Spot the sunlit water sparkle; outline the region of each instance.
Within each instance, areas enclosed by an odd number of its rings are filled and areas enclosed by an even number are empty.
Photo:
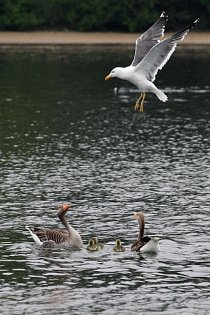
[[[209,251],[210,235],[209,209],[210,163],[210,120],[209,63],[205,55],[199,59],[192,55],[175,57],[158,77],[158,84],[170,98],[165,105],[150,95],[146,98],[144,114],[136,113],[130,105],[135,103],[138,93],[125,82],[115,81],[108,84],[104,82],[104,77],[114,65],[127,60],[126,53],[113,52],[93,54],[81,51],[79,55],[73,52],[65,56],[66,63],[56,54],[42,54],[2,56],[0,76],[1,91],[0,96],[1,171],[0,181],[1,241],[0,245],[1,255],[0,269],[1,273],[1,314],[126,314],[208,314],[210,307],[210,289],[209,285],[210,269]],[[79,230],[84,241],[84,249],[76,252],[65,248],[43,249],[36,246],[25,228],[26,225],[46,225],[50,227],[62,227],[56,216],[56,206],[63,202],[69,202],[73,205],[67,219]],[[138,234],[137,224],[133,217],[133,211],[144,211],[146,219],[146,234],[160,236],[160,252],[156,255],[141,255],[130,251],[130,245]],[[94,253],[87,252],[85,248],[89,238],[96,234],[105,246],[104,250]],[[114,253],[112,249],[116,238],[121,238],[127,250],[123,253]],[[120,93],[113,93],[116,86],[124,86]]]

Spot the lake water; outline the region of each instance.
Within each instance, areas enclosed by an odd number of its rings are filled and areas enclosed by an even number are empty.
[[[144,113],[134,112],[133,107],[138,96],[137,91],[127,83],[119,80],[105,82],[104,78],[115,65],[125,66],[132,58],[132,51],[125,49],[99,48],[85,49],[78,47],[69,51],[58,51],[18,53],[12,52],[0,53],[0,210],[1,216],[0,261],[1,283],[0,291],[1,311],[2,315],[33,314],[101,314],[105,315],[164,314],[188,314],[203,315],[210,314],[210,221],[209,216],[210,194],[210,69],[209,56],[200,51],[187,52],[178,50],[157,77],[156,85],[168,95],[169,101],[163,104],[153,95],[146,96]],[[56,215],[56,207],[63,202],[73,204],[67,218],[80,233],[84,241],[84,249],[77,251],[61,248],[43,249],[35,245],[24,226],[33,226],[62,227]],[[160,252],[156,255],[144,255],[131,252],[130,245],[139,233],[137,223],[133,218],[133,211],[143,211],[146,218],[146,235],[158,235],[160,239]],[[100,241],[105,244],[104,250],[94,253],[87,252],[85,248],[89,238],[96,234]],[[121,238],[127,250],[123,253],[114,253],[112,249],[116,238]],[[120,91],[114,93],[116,86]]]

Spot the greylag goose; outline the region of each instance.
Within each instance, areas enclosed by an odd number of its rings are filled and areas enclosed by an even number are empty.
[[[173,53],[174,52],[178,42],[182,41],[187,34],[199,21],[199,19],[195,20],[191,25],[161,41],[160,39],[164,34],[165,26],[168,16],[163,11],[158,20],[144,33],[136,40],[135,54],[131,65],[126,67],[115,67],[105,78],[105,80],[115,77],[123,80],[127,80],[138,88],[141,94],[136,102],[135,109],[141,112],[143,111],[143,105],[146,93],[147,92],[153,92],[161,101],[166,102],[168,98],[163,92],[154,85],[154,81],[159,70],[161,70],[170,58]]]
[[[123,245],[122,247],[121,241],[122,240],[118,239],[117,238],[115,246],[113,247],[113,251],[118,252],[124,252],[125,251],[125,247]]]
[[[65,215],[71,206],[67,204],[65,204],[58,207],[57,215],[58,217],[66,228],[66,230],[62,229],[52,229],[39,227],[29,228],[31,227],[26,227],[29,231],[32,237],[37,245],[53,246],[57,245],[72,246],[79,248],[83,247],[83,243],[80,235],[79,234],[68,222]]]
[[[139,225],[139,238],[132,243],[131,249],[132,251],[143,252],[156,252],[160,249],[159,248],[158,242],[159,244],[159,238],[157,237],[152,237],[144,236],[144,231],[145,225],[144,214],[141,212],[134,212],[134,218],[138,221]]]

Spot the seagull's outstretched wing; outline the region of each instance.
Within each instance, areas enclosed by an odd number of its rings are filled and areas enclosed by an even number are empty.
[[[168,19],[168,17],[165,12],[162,12],[158,20],[145,32],[138,38],[137,38],[136,42],[134,58],[131,64],[132,66],[136,66],[145,56],[150,50],[152,47],[158,43],[160,38],[164,35],[165,25],[165,24]]]
[[[162,69],[169,59],[174,51],[179,41],[182,41],[189,31],[199,22],[199,17],[198,19],[194,21],[191,25],[167,38],[154,46],[136,67],[135,71],[140,73],[144,75],[147,79],[153,82],[155,79],[158,70]]]

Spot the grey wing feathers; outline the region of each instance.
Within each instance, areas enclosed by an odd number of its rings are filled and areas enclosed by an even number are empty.
[[[153,82],[158,71],[158,70],[162,69],[169,59],[174,51],[179,41],[182,41],[191,28],[193,28],[199,21],[199,19],[195,21],[190,25],[186,28],[176,33],[157,44],[155,45],[143,59],[141,63],[136,67],[136,71],[139,71],[144,74],[147,79]]]
[[[131,64],[132,66],[136,66],[144,57],[150,50],[152,47],[158,43],[160,38],[164,35],[165,25],[166,22],[168,18],[164,11],[162,13],[157,21],[145,32],[136,40],[136,44],[134,58]]]
[[[135,241],[134,241],[131,247],[131,250],[134,251],[140,251],[141,248],[146,244],[148,243],[142,240],[140,241],[141,240],[137,240]]]
[[[50,242],[52,244],[53,241],[56,244],[60,244],[66,241],[68,236],[68,235],[65,231],[53,229],[54,230],[42,228],[36,227],[32,230],[43,243],[44,244],[46,244]]]

